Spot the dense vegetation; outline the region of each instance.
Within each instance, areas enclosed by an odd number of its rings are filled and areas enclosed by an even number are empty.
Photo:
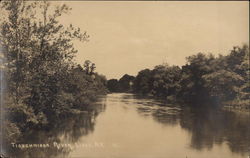
[[[153,70],[147,69],[141,70],[137,75],[133,81],[133,92],[145,95],[150,95],[165,98],[171,101],[183,101],[187,103],[198,103],[202,102],[215,103],[226,103],[229,105],[237,106],[243,108],[249,108],[250,91],[249,78],[249,47],[245,45],[241,47],[234,47],[230,54],[225,56],[221,55],[217,57],[211,54],[207,55],[203,53],[199,53],[195,55],[187,57],[187,64],[181,67],[177,66],[170,66],[166,64],[155,66]],[[108,83],[115,83],[114,79],[108,81]],[[111,86],[108,84],[109,90]],[[115,92],[117,90],[111,90]]]
[[[106,85],[111,92],[132,92],[159,97],[165,98],[170,101],[181,101],[193,103],[208,102],[225,103],[243,108],[249,108],[248,104],[250,97],[249,72],[249,47],[245,45],[241,47],[234,47],[229,55],[216,57],[210,54],[206,55],[202,53],[187,57],[187,64],[181,67],[177,66],[170,66],[166,64],[156,66],[153,70],[147,69],[140,71],[136,77],[125,74],[120,80],[112,79],[107,82],[105,77],[95,72],[96,65],[87,59],[81,66],[73,62],[74,55],[78,52],[73,47],[74,40],[79,40],[86,43],[89,39],[87,32],[81,33],[80,28],[76,28],[71,25],[66,27],[59,23],[59,19],[62,15],[69,12],[70,8],[65,5],[57,6],[53,9],[51,9],[50,3],[41,1],[31,2],[20,0],[8,0],[0,3],[1,10],[1,14],[6,16],[1,16],[0,33],[1,59],[1,71],[4,75],[5,81],[4,85],[7,85],[4,97],[4,113],[8,116],[4,123],[5,129],[5,138],[9,141],[14,141],[21,133],[30,128],[35,129],[43,128],[48,126],[59,120],[61,116],[70,113],[75,113],[89,109],[89,105],[96,99],[98,94],[103,94],[107,92]]]
[[[97,95],[106,93],[106,78],[98,73],[94,72],[95,68],[95,64],[86,59],[83,65],[78,65],[73,62],[73,58],[77,51],[74,49],[73,40],[79,40],[84,42],[89,40],[89,36],[86,32],[82,33],[79,28],[74,28],[71,24],[68,28],[59,23],[59,17],[71,10],[67,5],[56,6],[54,9],[49,2],[43,1],[31,2],[20,0],[1,1],[1,12],[2,16],[0,28],[1,28],[0,39],[3,54],[2,59],[4,62],[1,68],[1,72],[4,72],[6,89],[4,97],[4,110],[7,117],[4,123],[5,129],[5,138],[9,141],[13,141],[18,138],[18,135],[28,129],[45,127],[60,119],[60,116],[70,113],[83,111],[88,107],[91,102],[95,101]]]
[[[131,76],[127,74],[126,74],[118,80],[116,79],[111,79],[107,81],[107,87],[110,92],[131,92],[133,91],[132,87],[135,77],[133,76]]]

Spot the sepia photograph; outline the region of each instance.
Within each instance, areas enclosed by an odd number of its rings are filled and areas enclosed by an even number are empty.
[[[249,1],[124,1],[44,0],[0,0],[0,136],[0,158],[250,158],[250,88],[249,25]]]

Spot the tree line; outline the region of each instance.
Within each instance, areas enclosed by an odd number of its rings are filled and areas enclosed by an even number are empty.
[[[135,79],[135,77],[127,74],[126,74],[119,79],[120,80],[115,79],[111,79],[107,81],[107,86],[109,91],[112,92],[133,92],[133,87],[132,87],[134,79]]]
[[[53,6],[48,1],[36,1],[10,0],[0,2],[1,11],[1,15],[0,34],[0,44],[2,48],[1,53],[2,53],[1,60],[4,61],[1,67],[1,71],[4,75],[6,90],[4,96],[4,113],[6,117],[4,124],[5,134],[4,138],[8,141],[14,142],[23,131],[32,128],[42,128],[50,125],[59,120],[61,115],[82,110],[86,110],[87,106],[97,99],[97,95],[106,93],[106,77],[95,72],[96,65],[87,59],[82,65],[77,64],[73,61],[74,57],[77,52],[74,47],[73,40],[79,40],[86,43],[89,39],[89,35],[85,32],[81,32],[80,28],[77,28],[72,25],[66,26],[62,25],[59,20],[61,16],[67,13],[71,10],[67,5]]]
[[[132,81],[133,85],[132,88],[132,92],[144,95],[149,95],[164,98],[170,101],[182,101],[188,103],[198,103],[202,102],[215,103],[227,103],[228,105],[237,106],[243,108],[249,108],[250,91],[249,78],[249,45],[244,45],[240,47],[233,47],[233,48],[228,55],[220,55],[216,57],[214,55],[210,54],[199,53],[186,58],[187,62],[182,67],[176,66],[171,66],[167,64],[156,65],[152,70],[148,69],[141,70],[135,77],[127,80],[127,82]],[[108,89],[113,92],[125,92],[119,88],[119,82],[114,79],[108,80]],[[118,86],[118,90],[114,88]]]

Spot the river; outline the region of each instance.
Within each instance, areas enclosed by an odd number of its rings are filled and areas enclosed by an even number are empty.
[[[113,93],[101,98],[97,104],[97,108],[89,114],[62,121],[58,127],[51,131],[36,131],[28,135],[21,143],[32,143],[49,144],[49,147],[39,148],[31,148],[15,149],[13,153],[19,157],[58,157],[103,158],[247,158],[249,154],[250,144],[250,115],[246,113],[226,111],[215,107],[211,108],[200,105],[195,107],[182,105],[169,104],[163,101],[157,100],[150,98],[143,98],[132,94],[118,93]]]

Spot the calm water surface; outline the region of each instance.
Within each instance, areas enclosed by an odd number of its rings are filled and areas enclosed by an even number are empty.
[[[98,103],[97,108],[89,113],[85,114],[63,121],[53,130],[31,132],[26,138],[18,143],[49,143],[50,148],[38,148],[16,149],[12,151],[14,155],[18,155],[18,157],[57,157],[106,158],[247,158],[249,154],[250,144],[250,115],[246,113],[238,113],[212,108],[202,108],[169,104],[152,99],[144,98],[140,98],[131,94],[110,94],[103,98]]]

